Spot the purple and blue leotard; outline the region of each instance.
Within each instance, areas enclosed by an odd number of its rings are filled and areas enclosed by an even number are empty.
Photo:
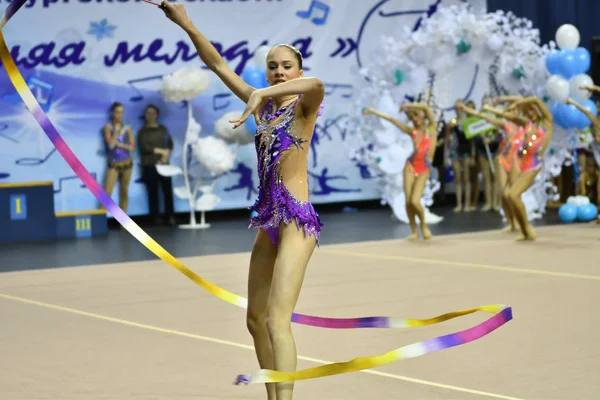
[[[295,110],[300,97],[272,114],[273,103],[270,99],[260,113],[260,118],[255,138],[255,144],[258,161],[259,189],[258,198],[250,210],[255,211],[257,215],[251,218],[250,228],[263,229],[276,247],[279,242],[279,230],[281,223],[289,224],[293,220],[297,227],[304,231],[305,236],[314,235],[318,246],[322,224],[317,213],[308,199],[308,185],[307,162],[310,143],[296,134]]]

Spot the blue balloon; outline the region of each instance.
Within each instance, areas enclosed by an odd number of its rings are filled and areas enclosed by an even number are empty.
[[[574,50],[574,56],[576,61],[577,69],[578,70],[577,74],[582,74],[588,71],[591,65],[591,56],[588,50],[582,47],[578,47],[578,48]]]
[[[572,128],[576,126],[577,124],[577,116],[578,110],[572,105],[566,105],[566,106],[563,110],[562,114],[564,123],[568,128]]]
[[[553,101],[550,105],[549,110],[551,113],[553,117],[554,123],[565,129],[566,129],[564,122],[562,118],[562,106],[565,106],[565,104],[557,101]]]
[[[255,211],[252,211],[251,214],[251,218],[253,218],[257,216],[259,214]]]
[[[570,126],[579,129],[584,129],[591,124],[591,121],[585,116],[586,115],[573,105],[569,105],[569,120]]]
[[[565,104],[563,103],[559,103],[558,108],[558,113],[556,123],[560,126],[565,129],[571,128],[573,125],[572,111],[574,108],[574,106]]]
[[[560,75],[561,75],[568,80],[579,73],[577,61],[576,56],[574,50],[562,50],[560,57]]]
[[[578,211],[576,206],[567,203],[567,204],[562,205],[559,209],[559,213],[558,213],[560,220],[564,223],[571,223],[575,221],[577,217]]]
[[[580,221],[584,222],[588,222],[592,221],[597,218],[598,214],[598,210],[596,206],[593,204],[589,203],[589,204],[579,206],[577,209],[577,217]]]
[[[560,73],[560,60],[561,56],[559,51],[557,50],[551,50],[547,55],[545,60],[545,64],[546,68],[551,75],[556,75]]]
[[[563,128],[564,129],[566,129],[562,120],[562,117],[560,111],[560,107],[558,106],[557,105],[555,113],[553,113],[553,117],[554,123]]]
[[[269,85],[266,82],[266,73],[257,67],[253,66],[246,66],[241,76],[244,81],[249,85],[255,88],[260,89]]]
[[[598,116],[598,112],[596,104],[593,100],[589,99],[587,100],[586,100],[582,103],[581,104],[584,108],[591,112],[594,116]]]
[[[578,110],[576,120],[575,127],[579,129],[584,129],[591,125],[592,122],[590,120],[584,113]],[[595,102],[589,99],[580,104],[582,106],[595,116],[597,115],[597,110]]]
[[[549,109],[549,110],[555,120],[557,120],[559,118],[560,110],[560,105],[563,104],[557,101],[554,101],[550,104]]]

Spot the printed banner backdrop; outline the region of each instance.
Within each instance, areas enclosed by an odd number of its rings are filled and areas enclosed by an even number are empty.
[[[165,103],[158,90],[163,76],[186,66],[201,63],[191,42],[182,30],[166,18],[161,10],[140,0],[30,0],[3,30],[9,47],[28,84],[64,139],[99,182],[103,183],[106,166],[105,149],[101,129],[108,120],[110,103],[117,101],[124,103],[126,122],[137,131],[142,125],[142,111],[149,104],[156,104],[161,111],[160,122],[167,126],[175,142],[172,164],[180,166],[187,119],[186,107],[182,104]],[[373,179],[364,167],[351,161],[346,124],[353,112],[353,84],[358,77],[356,73],[380,42],[380,37],[401,28],[416,29],[423,15],[434,13],[438,6],[456,4],[463,0],[244,0],[233,1],[198,0],[185,2],[188,13],[197,26],[216,46],[237,74],[251,64],[254,50],[263,44],[292,43],[302,51],[305,61],[305,75],[320,77],[326,84],[325,110],[316,127],[308,165],[311,182],[311,198],[314,203],[336,202],[379,198]],[[50,180],[54,182],[56,212],[98,208],[98,203],[58,154],[21,101],[5,73],[0,73],[0,183]],[[214,191],[222,200],[216,209],[246,208],[252,204],[257,193],[256,157],[253,143],[239,148],[235,168],[217,181]],[[213,134],[215,122],[225,113],[244,109],[244,105],[212,74],[209,89],[193,101],[193,116],[202,126],[202,136]],[[487,76],[476,68],[465,68],[452,79],[452,99],[468,95],[478,103],[487,86]],[[129,215],[146,214],[148,209],[145,187],[140,180],[139,154],[134,155],[136,166],[130,186]],[[176,211],[189,211],[187,200],[175,199]],[[472,6],[485,9],[485,0],[475,0]],[[182,177],[176,177],[173,186],[183,186]],[[118,201],[118,186],[112,197]],[[0,0],[3,9],[8,3]]]

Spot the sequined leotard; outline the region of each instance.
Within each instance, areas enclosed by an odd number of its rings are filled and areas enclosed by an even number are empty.
[[[414,152],[407,161],[411,166],[413,175],[416,176],[420,175],[428,171],[431,167],[431,162],[427,157],[434,137],[425,130],[419,139],[419,132],[415,130],[411,134],[414,144]]]
[[[499,163],[507,173],[509,173],[515,160],[515,156],[525,131],[520,127],[508,121],[505,126],[505,134],[503,139],[500,144],[499,155]]]
[[[109,168],[113,168],[119,170],[125,170],[133,167],[133,164],[130,152],[127,150],[119,147],[115,147],[108,150],[107,159],[108,164]],[[129,143],[129,139],[128,132],[130,128],[128,125],[123,125],[119,133],[118,132],[117,142],[123,144],[127,144],[135,147],[135,143]],[[113,136],[115,135],[115,128],[112,124],[108,124],[109,128]]]
[[[306,165],[307,155],[310,143],[295,134],[295,109],[299,99],[278,110],[273,114],[270,113],[273,105],[270,99],[260,114],[260,120],[255,138],[255,143],[258,160],[259,190],[258,197],[254,205],[249,208],[258,214],[251,219],[250,228],[264,229],[275,246],[279,245],[279,230],[281,222],[288,224],[293,220],[298,228],[304,230],[304,234],[314,236],[318,246],[322,224],[316,211],[308,200],[300,200],[289,191],[284,182],[286,178],[303,180],[308,188]],[[305,165],[297,165],[302,159]]]
[[[521,136],[517,153],[517,164],[521,172],[527,172],[538,168],[541,164],[541,160],[542,156],[541,151],[541,146],[547,133],[545,129],[541,124],[534,128],[536,130],[530,133],[533,128],[532,122],[529,122],[523,132],[527,132],[530,134]]]

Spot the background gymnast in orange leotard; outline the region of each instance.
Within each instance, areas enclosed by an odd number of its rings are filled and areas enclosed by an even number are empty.
[[[405,196],[406,209],[412,233],[407,239],[412,240],[419,238],[419,232],[416,222],[416,216],[420,221],[422,237],[426,240],[431,238],[432,234],[426,225],[421,200],[431,169],[433,157],[436,149],[437,135],[437,123],[432,111],[427,104],[417,103],[407,103],[400,106],[400,113],[405,111],[413,127],[371,108],[367,108],[362,112],[366,115],[372,114],[391,122],[403,132],[411,136],[414,144],[414,152],[408,159],[404,168],[403,181]]]
[[[509,232],[516,232],[519,227],[519,223],[513,211],[509,196],[512,184],[517,179],[519,172],[515,159],[515,155],[523,132],[522,128],[528,121],[514,112],[510,112],[500,109],[491,107],[484,105],[482,109],[496,115],[496,117],[487,113],[483,113],[471,108],[463,107],[463,111],[467,114],[481,118],[489,122],[499,128],[502,133],[503,137],[498,150],[499,156],[499,168],[496,169],[496,177],[500,187],[502,206],[508,224],[504,231]],[[499,97],[494,100],[494,104],[499,105],[505,103],[510,104],[522,98],[518,96],[511,96],[509,97]]]
[[[527,217],[527,213],[521,198],[522,194],[531,186],[542,167],[542,158],[550,142],[553,131],[553,116],[540,98],[536,97],[527,97],[512,103],[506,110],[518,112],[528,121],[523,127],[523,135],[515,155],[517,166],[519,170],[519,174],[511,186],[509,193],[509,199],[513,212],[519,223],[522,233],[516,240],[536,240],[536,234]]]

